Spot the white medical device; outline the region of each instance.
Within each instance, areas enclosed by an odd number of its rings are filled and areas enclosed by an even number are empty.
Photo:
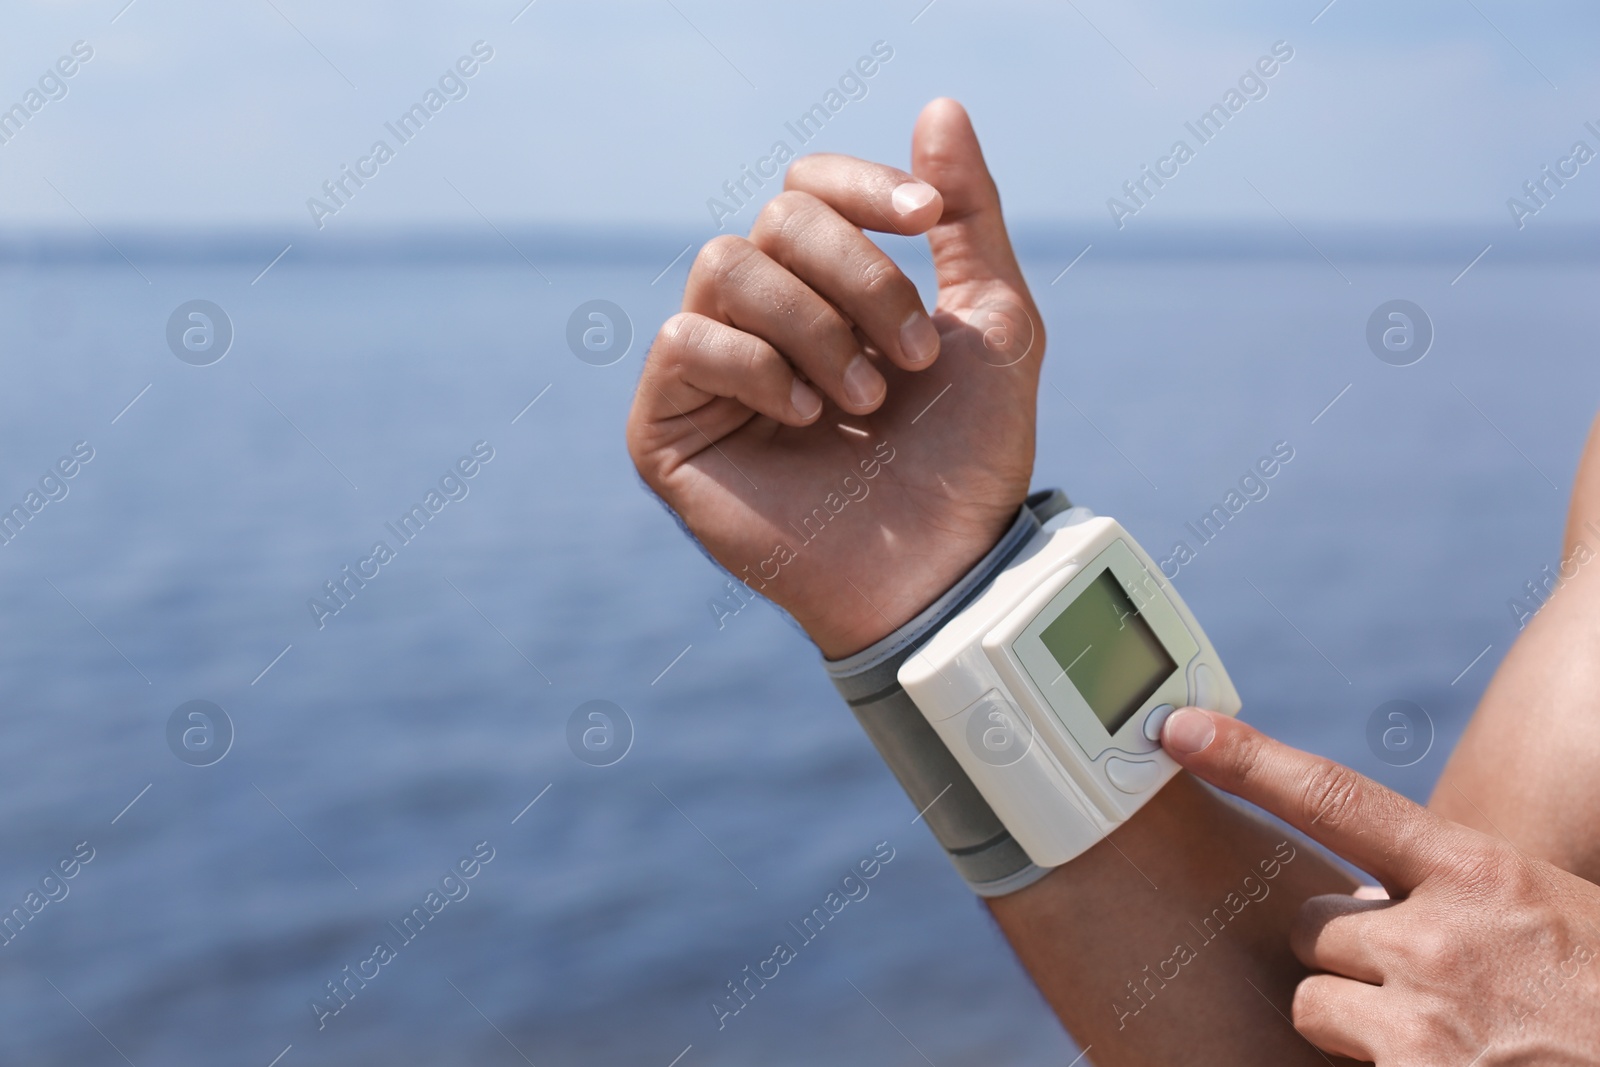
[[[1151,557],[1114,521],[1077,506],[1049,518],[981,593],[950,618],[898,668],[897,679],[1029,859],[1040,868],[1056,867],[1078,856],[1139,810],[1179,769],[1159,746],[1160,725],[1176,706],[1193,705],[1234,716],[1240,709],[1239,696],[1201,627]]]

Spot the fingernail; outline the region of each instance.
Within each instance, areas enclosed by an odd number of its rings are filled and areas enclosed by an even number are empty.
[[[819,395],[802,381],[796,377],[791,388],[791,406],[802,419],[809,420],[816,416],[822,408],[822,401]]]
[[[894,208],[903,215],[908,215],[925,206],[933,200],[938,192],[930,185],[920,181],[909,181],[898,186],[892,192],[891,201]]]
[[[1205,749],[1215,737],[1215,726],[1209,715],[1192,708],[1182,708],[1170,714],[1162,730],[1162,742],[1165,747],[1180,754],[1195,754]]]
[[[919,308],[910,315],[901,328],[899,338],[903,354],[908,361],[915,364],[925,363],[933,359],[940,351],[940,338],[936,328],[927,314]]]
[[[850,400],[859,407],[869,407],[876,404],[886,392],[886,381],[865,356],[857,354],[846,368],[843,378],[844,389]]]

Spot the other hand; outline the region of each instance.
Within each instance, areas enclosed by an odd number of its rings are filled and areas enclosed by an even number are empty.
[[[1279,744],[1241,722],[1190,707],[1173,713],[1163,726],[1162,744],[1191,773],[1272,813],[1379,880],[1390,899],[1337,895],[1311,897],[1302,907],[1290,941],[1295,954],[1314,974],[1299,982],[1291,1008],[1296,1029],[1320,1049],[1389,1067],[1590,1064],[1600,1061],[1600,888],[1492,837],[1448,821],[1346,767]]]

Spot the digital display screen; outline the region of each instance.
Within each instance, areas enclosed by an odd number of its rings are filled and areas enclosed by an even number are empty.
[[[1038,635],[1063,672],[1053,684],[1068,678],[1109,733],[1115,734],[1176,669],[1177,665],[1146,621],[1139,615],[1127,593],[1109,568],[1085,587],[1072,603]]]

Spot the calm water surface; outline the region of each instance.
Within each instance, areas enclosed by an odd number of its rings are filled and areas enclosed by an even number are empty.
[[[9,507],[81,440],[95,456],[0,555],[8,608],[0,617],[1,905],[15,907],[78,841],[95,857],[0,953],[0,1063],[266,1064],[292,1045],[280,1064],[658,1064],[798,1063],[1064,1064],[1076,1054],[836,699],[803,638],[764,603],[718,623],[708,604],[724,581],[637,484],[622,445],[622,425],[647,339],[675,303],[685,264],[650,284],[677,247],[662,245],[612,263],[540,262],[550,285],[520,263],[281,264],[254,286],[255,261],[145,264],[149,285],[121,263],[2,269],[0,496]],[[1465,255],[1342,264],[1349,284],[1319,258],[1084,260],[1052,286],[1077,246],[1038,249],[1029,265],[1050,327],[1037,479],[1114,516],[1160,556],[1281,441],[1295,457],[1177,578],[1231,668],[1254,722],[1422,797],[1516,628],[1507,601],[1557,555],[1565,494],[1600,384],[1592,349],[1594,265],[1479,266],[1452,287]],[[894,852],[870,889],[721,1032],[708,1002],[882,841]],[[494,458],[320,630],[306,605],[480,442]],[[320,1031],[310,1002],[361,961],[481,841],[494,857]],[[1438,329],[1431,353],[1411,368],[1385,366],[1364,345],[1367,314],[1394,296],[1419,301]],[[175,360],[162,339],[168,313],[196,296],[225,306],[238,334],[225,360],[201,369]],[[592,297],[621,303],[638,333],[628,357],[604,369],[580,363],[564,345],[567,314]],[[620,704],[635,726],[631,752],[608,769],[579,763],[565,741],[572,709],[593,698]],[[1366,718],[1391,698],[1426,708],[1438,736],[1419,764],[1391,769],[1367,748]],[[168,716],[196,698],[222,705],[236,730],[231,752],[212,767],[185,766],[167,746]]]

